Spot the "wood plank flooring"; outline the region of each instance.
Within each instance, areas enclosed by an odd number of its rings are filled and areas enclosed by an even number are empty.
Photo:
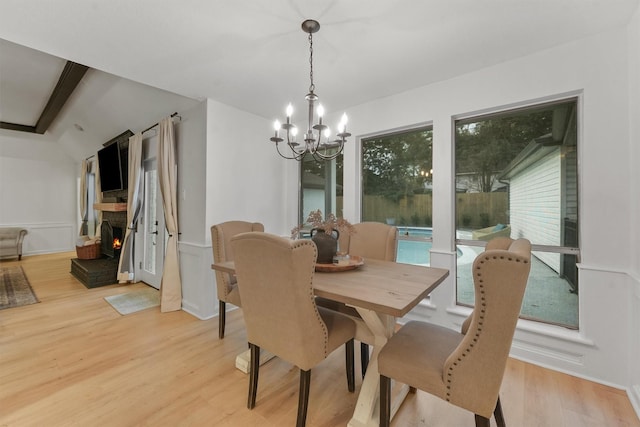
[[[41,303],[0,311],[0,426],[258,426],[275,427],[295,425],[299,370],[276,358],[261,368],[257,404],[253,411],[246,408],[248,377],[234,368],[236,355],[247,348],[241,311],[236,310],[228,314],[225,340],[217,339],[217,318],[203,322],[184,312],[161,313],[157,307],[126,316],[119,314],[102,298],[147,286],[143,284],[107,286],[88,290],[69,273],[71,253],[23,257],[22,261],[3,261],[7,265],[22,265]],[[640,426],[625,392],[510,359],[501,392],[504,412],[508,426],[626,426]],[[307,426],[312,427],[344,426],[351,417],[361,383],[357,374],[356,393],[347,392],[343,352],[338,351],[312,371],[310,402]],[[409,396],[391,425],[396,426],[458,427],[475,425],[472,414],[420,391]]]

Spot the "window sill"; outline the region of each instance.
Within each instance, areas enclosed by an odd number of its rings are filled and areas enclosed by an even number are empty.
[[[595,347],[595,343],[591,340],[584,337],[579,330],[572,330],[562,327],[523,319],[519,319],[517,324],[516,331],[521,331],[547,337],[591,347]],[[455,306],[456,307],[447,308],[446,313],[465,318],[471,313],[472,309],[467,307]]]

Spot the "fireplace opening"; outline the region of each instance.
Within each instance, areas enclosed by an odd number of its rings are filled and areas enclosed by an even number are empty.
[[[120,254],[123,237],[123,228],[112,226],[109,221],[103,221],[101,228],[101,253],[106,256],[112,258],[119,258]]]

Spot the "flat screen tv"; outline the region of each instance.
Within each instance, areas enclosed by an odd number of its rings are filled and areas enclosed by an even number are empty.
[[[102,192],[122,190],[127,189],[127,162],[126,155],[124,160],[117,142],[109,145],[98,151],[98,157],[101,185]]]

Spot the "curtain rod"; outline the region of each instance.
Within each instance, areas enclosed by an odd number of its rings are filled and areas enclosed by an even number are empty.
[[[142,134],[150,130],[159,125],[159,122],[151,126],[150,126],[141,132]],[[181,116],[179,116],[177,112],[175,112],[169,117],[173,118],[177,116],[179,119],[180,120],[181,120]]]
[[[158,122],[141,132],[142,134],[146,132],[159,125],[159,122]],[[181,116],[179,116],[177,112],[173,112],[170,117],[173,118],[177,116],[180,122],[181,120]],[[88,160],[96,156],[95,155],[95,154],[86,158],[85,160]]]

